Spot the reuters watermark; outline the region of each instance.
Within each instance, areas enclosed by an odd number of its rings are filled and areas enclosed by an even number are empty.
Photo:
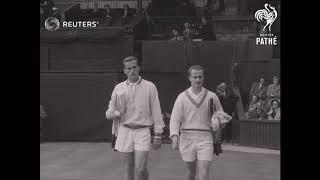
[[[278,14],[274,6],[270,5],[272,4],[264,4],[264,9],[260,9],[255,12],[255,17],[257,21],[262,23],[265,25],[261,29],[259,33],[260,37],[257,37],[256,40],[256,45],[277,45],[278,41],[277,37],[272,34],[271,27],[272,25],[276,19]]]
[[[60,28],[60,25],[63,28],[94,28],[98,26],[99,22],[97,21],[62,21],[62,23],[60,23],[60,22],[57,18],[53,17],[49,17],[45,22],[45,28],[50,31],[55,31]]]

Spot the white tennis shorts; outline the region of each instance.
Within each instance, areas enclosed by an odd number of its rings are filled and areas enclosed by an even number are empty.
[[[117,140],[116,141],[115,145],[115,149],[119,151],[120,152],[133,152],[134,150],[143,151],[150,151],[151,145],[151,138],[150,129],[148,128],[134,129],[130,129],[123,126],[120,126],[118,132]]]
[[[185,137],[181,137],[180,135],[180,140],[179,149],[182,159],[187,162],[192,162],[196,160],[203,160],[212,161],[213,159],[213,142],[212,140],[208,140],[190,139]]]

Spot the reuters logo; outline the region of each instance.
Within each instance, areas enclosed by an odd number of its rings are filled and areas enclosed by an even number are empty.
[[[60,25],[60,23],[58,19],[54,17],[49,17],[45,22],[45,26],[47,30],[52,31],[54,31],[58,29]]]

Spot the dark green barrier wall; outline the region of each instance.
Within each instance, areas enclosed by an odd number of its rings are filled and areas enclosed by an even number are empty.
[[[280,125],[281,125],[280,121],[268,120],[241,120],[240,123],[240,144],[245,146],[249,146],[267,148],[276,149],[280,149]]]
[[[48,34],[48,32],[41,32],[40,50],[46,48],[48,49],[47,57],[47,61],[41,60],[43,64],[47,63],[48,69],[41,68],[41,72],[52,71],[66,71],[89,72],[103,72],[111,70],[118,70],[122,68],[122,62],[123,58],[133,54],[134,45],[133,36],[121,36],[120,30],[102,30],[88,31],[83,30],[79,31],[72,31],[50,32],[53,34]]]
[[[211,90],[215,91],[217,84],[223,81],[231,84],[232,70],[232,63],[234,56],[235,48],[235,43],[233,42],[212,41],[194,42],[190,44],[186,45],[183,41],[153,41],[149,42],[144,42],[142,46],[143,50],[142,53],[142,69],[147,72],[159,72],[166,73],[171,72],[182,73],[186,73],[187,69],[191,65],[199,64],[205,67],[206,71],[205,86]]]
[[[48,113],[48,117],[44,122],[44,133],[43,131],[44,140],[49,141],[91,141],[110,140],[111,136],[111,121],[105,120],[105,113],[113,88],[119,81],[119,74],[44,74],[40,74],[40,103],[44,105]]]

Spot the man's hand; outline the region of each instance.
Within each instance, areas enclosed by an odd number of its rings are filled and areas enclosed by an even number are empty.
[[[174,150],[178,150],[179,142],[179,137],[176,135],[175,134],[172,138],[172,147]]]
[[[106,115],[107,119],[115,120],[119,120],[121,116],[120,112],[119,111],[109,112],[111,111],[106,111]]]
[[[221,123],[220,126],[221,129],[225,128],[226,124],[227,123]]]
[[[156,150],[160,148],[161,146],[162,141],[161,137],[154,137],[153,142],[153,149]]]

